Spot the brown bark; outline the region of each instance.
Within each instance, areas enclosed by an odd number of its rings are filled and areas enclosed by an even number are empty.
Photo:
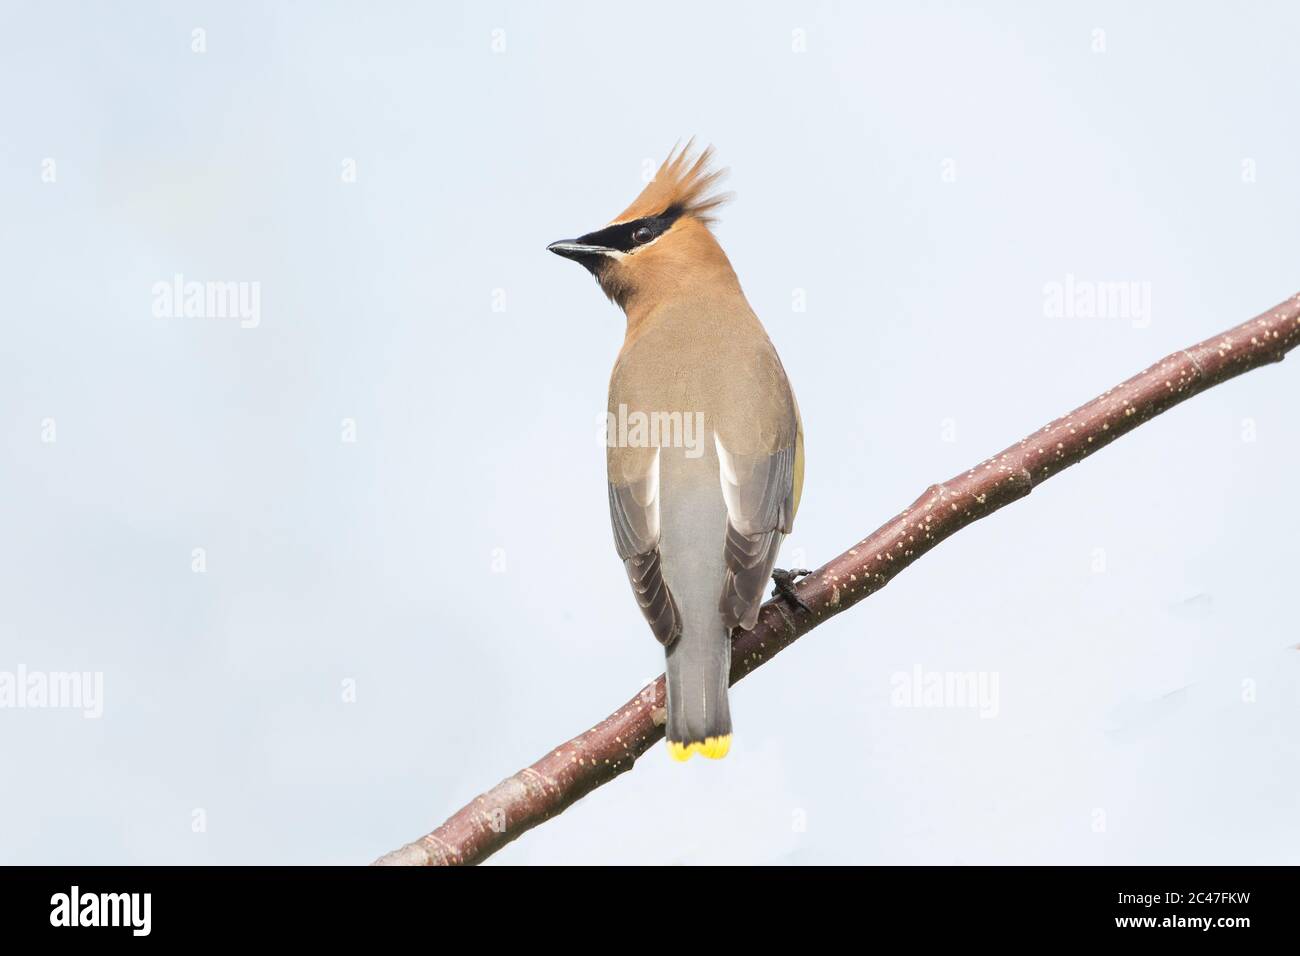
[[[910,507],[799,583],[796,592],[811,610],[805,613],[778,599],[765,604],[754,629],[734,637],[731,680],[733,684],[813,628],[885,586],[893,577],[957,530],[1029,494],[1034,487],[1160,413],[1206,389],[1266,363],[1276,362],[1300,342],[1300,298],[1299,294],[1247,322],[1172,355],[951,480],[927,488]],[[463,807],[431,833],[375,861],[381,865],[433,865],[474,864],[633,766],[636,759],[663,736],[664,682],[662,676],[601,723],[565,743]]]

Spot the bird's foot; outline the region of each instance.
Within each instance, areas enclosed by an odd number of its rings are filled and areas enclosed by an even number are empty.
[[[796,569],[786,570],[774,567],[771,577],[775,585],[771,596],[784,598],[788,602],[800,608],[806,612],[811,613],[811,609],[803,600],[799,598],[794,589],[795,581],[800,577],[807,576],[810,572],[806,569]]]

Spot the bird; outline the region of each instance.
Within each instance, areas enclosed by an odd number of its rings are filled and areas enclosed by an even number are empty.
[[[714,169],[711,145],[696,153],[693,139],[674,147],[632,204],[605,226],[574,239],[550,243],[547,250],[583,265],[627,318],[624,339],[611,373],[606,420],[608,504],[616,548],[646,621],[665,653],[667,746],[674,760],[725,757],[732,744],[732,724],[728,695],[733,629],[753,630],[770,579],[779,593],[807,612],[792,584],[804,571],[775,568],[780,545],[793,528],[804,478],[803,428],[796,399],[778,354],[745,296],[734,269],[713,232],[716,209],[732,197],[715,188],[727,171]]]

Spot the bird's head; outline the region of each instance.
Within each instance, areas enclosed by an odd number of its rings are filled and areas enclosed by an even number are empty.
[[[716,282],[735,287],[735,276],[726,257],[710,230],[714,210],[731,197],[712,191],[726,170],[711,170],[712,147],[692,156],[692,141],[672,152],[634,202],[608,225],[574,239],[551,243],[548,250],[580,263],[594,275],[607,295],[627,312],[638,303],[653,303],[686,288],[700,288],[701,283]]]

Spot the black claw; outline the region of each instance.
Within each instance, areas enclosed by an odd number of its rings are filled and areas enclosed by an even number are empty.
[[[807,576],[810,572],[806,569],[792,569],[788,570],[773,568],[772,577],[775,586],[772,592],[772,597],[780,597],[808,613],[812,613],[811,609],[797,594],[794,589],[795,581],[800,577]]]

